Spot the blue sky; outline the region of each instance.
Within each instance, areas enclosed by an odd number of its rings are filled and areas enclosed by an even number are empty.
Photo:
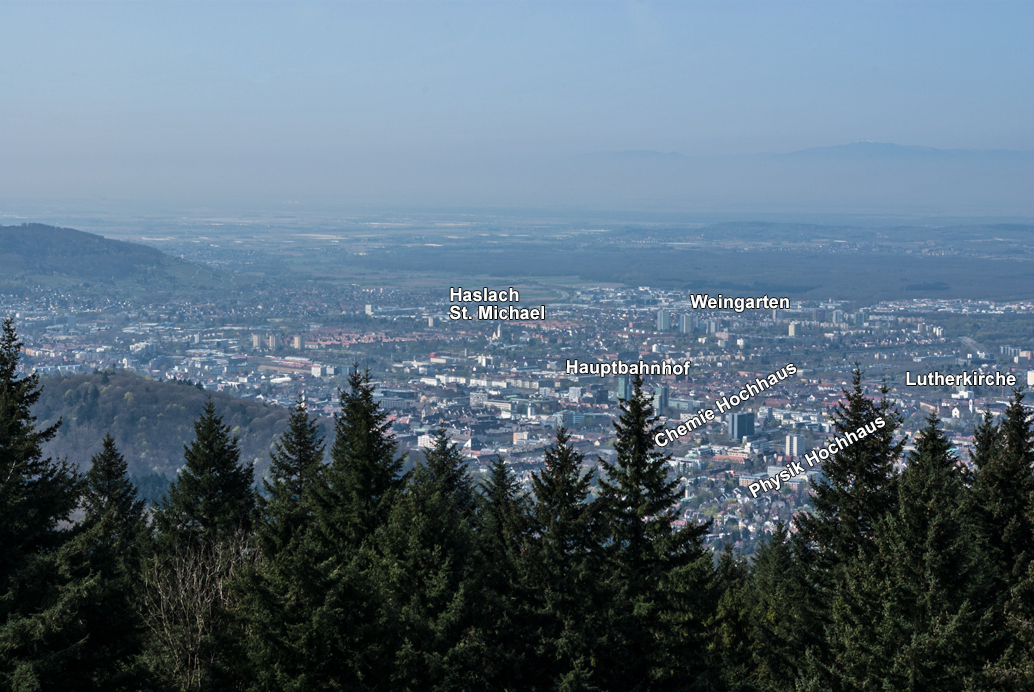
[[[0,198],[43,201],[103,197],[184,205],[296,200],[311,203],[375,201],[380,204],[599,204],[620,181],[598,181],[587,188],[571,182],[582,156],[596,152],[653,150],[705,157],[781,152],[867,140],[952,149],[1034,149],[1034,2],[714,2],[277,2],[0,3]],[[650,205],[649,195],[635,193],[623,204]],[[733,207],[744,199],[728,190],[718,195]]]

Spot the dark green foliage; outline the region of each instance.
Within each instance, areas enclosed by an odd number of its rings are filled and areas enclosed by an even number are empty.
[[[395,457],[397,444],[391,435],[386,413],[381,410],[373,398],[374,387],[369,383],[369,372],[360,372],[356,366],[349,375],[348,388],[340,396],[341,412],[335,419],[335,436],[330,455],[331,459],[319,492],[319,529],[336,550],[348,552],[359,548],[387,518],[404,480],[401,474],[403,460]]]
[[[531,665],[526,673],[528,688],[580,690],[607,686],[605,659],[607,654],[608,573],[604,557],[598,504],[588,502],[591,472],[582,472],[583,455],[573,449],[567,429],[559,427],[553,444],[545,451],[545,469],[532,477],[533,502],[530,512],[530,528],[519,565],[520,592],[525,626],[536,633]]]
[[[642,377],[636,375],[632,397],[621,403],[621,414],[615,425],[616,435],[614,446],[617,456],[613,463],[600,461],[606,475],[600,481],[607,534],[607,552],[617,591],[617,638],[627,653],[619,659],[622,664],[607,672],[610,683],[630,688],[645,680],[658,687],[685,685],[702,673],[704,619],[706,610],[707,584],[711,579],[710,556],[700,547],[708,525],[676,527],[678,482],[667,475],[669,457],[655,450],[654,437],[663,427],[655,416],[650,397],[642,391]]]
[[[504,460],[500,458],[490,464],[488,475],[481,488],[481,519],[480,526],[486,550],[490,551],[494,558],[493,564],[510,562],[518,549],[518,542],[528,530],[527,512],[529,499],[512,473],[508,469]]]
[[[69,464],[43,457],[41,445],[56,434],[58,424],[38,429],[30,410],[39,397],[38,379],[35,375],[17,376],[20,344],[11,319],[4,319],[0,339],[0,685],[4,688],[33,689],[70,689],[74,682],[64,676],[67,665],[79,655],[82,647],[72,631],[80,604],[86,599],[91,586],[68,559],[66,546],[71,533],[58,525],[69,519],[77,503],[81,482]]]
[[[735,557],[728,548],[719,558],[714,582],[711,587],[716,593],[714,612],[708,624],[709,683],[703,688],[717,690],[756,690],[768,692],[792,692],[801,673],[800,666],[808,647],[821,640],[821,626],[806,609],[810,603],[800,567],[794,560],[792,546],[784,525],[780,522],[771,536],[760,542],[751,565]]]
[[[17,338],[12,320],[3,321],[3,333],[0,337],[0,465],[0,524],[6,531],[0,558],[0,584],[6,586],[26,556],[56,547],[64,541],[66,533],[57,529],[57,522],[67,519],[76,504],[77,477],[67,464],[43,457],[42,445],[56,434],[61,422],[39,429],[30,410],[40,397],[39,378],[34,374],[18,378],[17,368],[21,343]]]
[[[1014,583],[1025,574],[1034,554],[1034,521],[1031,516],[1034,505],[1034,458],[1031,424],[1023,407],[1021,391],[1017,391],[999,426],[993,428],[988,420],[974,433],[978,447],[974,462],[979,466],[974,479],[978,503],[985,514],[984,524],[985,536],[1003,576],[1009,583]],[[996,442],[986,439],[993,435],[997,438]]]
[[[746,681],[749,689],[772,691],[791,691],[801,673],[801,663],[808,648],[814,650],[823,646],[821,621],[814,609],[814,600],[810,598],[812,586],[802,565],[794,559],[794,538],[788,536],[783,524],[779,522],[775,531],[756,551],[749,581],[748,600],[750,604],[749,627],[751,666]]]
[[[185,461],[183,469],[155,517],[156,526],[162,540],[179,544],[188,543],[214,543],[238,533],[250,533],[254,517],[256,499],[251,465],[242,463],[240,459],[239,440],[217,414],[213,403],[210,399],[205,405],[202,415],[195,423],[195,440],[184,448]]]
[[[904,440],[895,442],[894,436],[901,423],[901,418],[887,398],[887,386],[881,387],[879,401],[866,397],[861,383],[862,373],[856,365],[852,378],[851,388],[843,391],[846,403],[840,403],[833,414],[834,434],[845,439],[848,432],[859,438],[822,463],[823,475],[813,485],[812,504],[815,512],[796,517],[799,532],[794,542],[795,556],[805,569],[804,583],[813,587],[802,591],[806,611],[819,615],[814,629],[805,634],[807,656],[800,675],[810,681],[806,687],[817,689],[834,689],[837,684],[835,654],[826,637],[812,639],[811,635],[829,624],[834,604],[848,587],[846,573],[857,559],[867,564],[874,559],[877,544],[873,541],[876,523],[897,507],[897,490],[893,468],[903,449]],[[883,419],[883,428],[877,425],[877,419]]]
[[[528,514],[530,499],[500,457],[490,465],[488,474],[481,487],[479,525],[479,541],[483,562],[485,617],[482,628],[486,649],[486,657],[494,662],[495,682],[494,687],[503,689],[528,679],[531,668],[532,652],[524,634],[527,621],[521,619],[521,611],[527,604],[523,601],[517,575],[523,547],[532,529]]]
[[[708,672],[711,678],[707,686],[714,690],[736,690],[746,688],[752,672],[750,629],[751,595],[748,589],[749,567],[744,559],[733,556],[731,545],[727,544],[719,558],[712,588],[717,594],[714,612],[708,622]]]
[[[262,689],[289,689],[292,683],[278,675],[284,668],[295,669],[303,667],[305,663],[293,659],[292,635],[307,625],[304,619],[316,605],[312,602],[299,602],[307,593],[297,578],[308,569],[312,554],[310,542],[314,508],[312,499],[322,468],[325,444],[319,427],[300,401],[292,413],[288,430],[275,445],[268,479],[263,480],[269,498],[259,498],[259,517],[255,534],[262,558],[250,569],[244,571],[236,586],[240,595],[239,614],[248,631],[248,654],[252,661],[258,687]]]
[[[483,598],[482,560],[478,550],[475,533],[469,521],[472,497],[469,477],[457,477],[452,471],[462,472],[462,458],[441,434],[435,447],[429,451],[427,465],[418,463],[386,523],[378,529],[373,541],[376,558],[373,579],[383,594],[382,616],[393,656],[391,677],[385,688],[395,690],[427,690],[484,689],[496,663],[486,659],[482,631],[486,603]]]
[[[985,547],[996,578],[992,592],[996,600],[996,623],[1004,623],[1002,636],[998,638],[1000,656],[993,669],[994,680],[1003,689],[1030,689],[1034,683],[1034,549],[1034,433],[1027,413],[1022,405],[1022,393],[1016,391],[1012,402],[997,426],[988,414],[974,432],[974,455],[973,512],[977,520],[980,544]]]
[[[195,438],[184,450],[184,467],[154,516],[158,547],[145,566],[143,596],[148,612],[147,623],[152,632],[148,656],[150,667],[164,683],[175,687],[211,689],[231,688],[239,677],[241,633],[232,617],[235,603],[229,588],[236,575],[253,559],[250,536],[255,517],[256,503],[251,464],[241,464],[238,442],[209,399],[195,425]]]
[[[69,665],[65,673],[80,690],[137,690],[146,685],[141,658],[144,628],[137,605],[137,596],[141,583],[141,569],[147,531],[143,513],[144,503],[137,499],[135,488],[125,475],[126,464],[109,434],[102,441],[102,452],[95,456],[86,475],[82,503],[84,518],[77,528],[78,534],[65,550],[66,555],[82,568],[88,567],[89,592],[76,614],[83,639],[74,663]]]
[[[467,463],[458,447],[451,443],[444,429],[439,429],[435,436],[433,446],[425,452],[424,468],[430,482],[445,495],[454,498],[459,508],[468,516],[474,515],[476,500],[472,479],[467,469]]]
[[[847,567],[844,586],[833,601],[831,637],[836,656],[833,670],[842,689],[962,690],[982,687],[982,668],[994,643],[990,565],[976,537],[971,517],[966,514],[964,476],[935,416],[930,418],[908,459],[908,466],[898,479],[899,499],[896,509],[880,518],[873,529],[874,549],[868,559],[855,561]]]
[[[861,384],[862,371],[857,366],[853,372],[851,390],[844,390],[846,403],[839,404],[833,416],[835,435],[842,437],[873,425],[877,418],[882,418],[885,425],[838,452],[822,464],[823,476],[814,485],[814,513],[799,520],[802,535],[811,545],[816,560],[826,574],[831,574],[830,565],[850,561],[860,553],[869,556],[874,549],[871,539],[876,521],[896,506],[896,489],[893,479],[893,467],[902,452],[904,441],[894,442],[893,437],[900,424],[900,418],[886,397],[887,389],[881,389],[881,400],[875,401],[866,397]]]
[[[271,558],[281,552],[290,541],[308,529],[313,515],[311,496],[322,469],[325,452],[325,444],[320,426],[308,413],[303,403],[299,402],[292,412],[288,430],[274,445],[268,477],[262,481],[269,498],[259,497],[259,520],[257,533],[260,547],[267,558]]]
[[[375,402],[368,374],[355,369],[350,373],[348,390],[341,392],[341,414],[335,419],[335,436],[328,465],[323,468],[311,490],[302,494],[313,509],[310,529],[289,544],[277,555],[277,573],[269,587],[257,591],[253,597],[268,600],[266,605],[255,608],[256,617],[265,619],[256,629],[272,633],[254,653],[253,665],[257,688],[270,690],[327,688],[366,689],[388,689],[395,674],[398,618],[381,584],[377,565],[383,564],[373,538],[392,515],[406,479],[401,475],[402,459],[395,459],[396,446],[384,413]],[[286,621],[275,617],[280,608],[289,615]]]

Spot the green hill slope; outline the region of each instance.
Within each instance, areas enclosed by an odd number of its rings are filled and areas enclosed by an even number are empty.
[[[45,446],[45,454],[65,457],[85,469],[91,457],[100,450],[104,433],[110,430],[127,461],[130,475],[141,477],[156,473],[172,478],[183,463],[183,445],[194,438],[193,424],[207,398],[211,395],[219,414],[241,439],[242,458],[255,464],[257,478],[268,468],[270,448],[276,436],[285,430],[289,412],[281,408],[216,392],[204,392],[192,385],[149,380],[134,374],[107,372],[42,378],[42,395],[34,410],[40,425],[49,425],[61,418],[63,422],[56,437]]]
[[[0,226],[0,273],[5,283],[20,283],[59,286],[78,286],[84,283],[131,288],[135,290],[159,290],[175,288],[230,288],[236,279],[232,274],[175,258],[147,246],[113,240],[81,231],[38,224],[25,224],[18,226]]]

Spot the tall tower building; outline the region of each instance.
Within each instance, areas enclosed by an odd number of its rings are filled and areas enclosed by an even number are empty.
[[[803,455],[805,440],[804,436],[794,435],[787,435],[785,439],[785,456],[798,457]]]
[[[300,335],[293,336],[293,348],[297,350],[304,350],[305,346],[304,338]]]
[[[738,442],[744,437],[750,436],[754,435],[754,412],[745,412],[743,413],[734,413],[729,415],[729,436],[731,440]]]
[[[632,395],[632,385],[630,375],[618,375],[617,380],[617,396],[619,400],[629,400]]]
[[[662,308],[658,310],[657,321],[657,331],[666,331],[670,330],[670,312],[666,309]]]
[[[277,334],[270,334],[268,339],[268,343],[270,350],[276,350],[282,347],[282,338]]]
[[[654,393],[653,405],[656,413],[660,413],[669,406],[669,387],[666,385],[660,385],[655,388]]]
[[[697,317],[687,314],[681,314],[679,321],[680,332],[685,333],[692,333],[697,325]]]
[[[256,333],[257,334],[252,334],[252,348],[257,349],[262,349],[262,339],[261,335]]]

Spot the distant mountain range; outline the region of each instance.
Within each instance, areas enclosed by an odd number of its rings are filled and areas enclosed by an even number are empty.
[[[169,256],[152,247],[114,240],[77,230],[38,224],[24,224],[19,226],[0,226],[0,274],[5,284],[18,283],[44,284],[57,286],[87,283],[106,285],[126,285],[138,290],[180,288],[224,288],[233,284],[234,278],[230,273]]]

